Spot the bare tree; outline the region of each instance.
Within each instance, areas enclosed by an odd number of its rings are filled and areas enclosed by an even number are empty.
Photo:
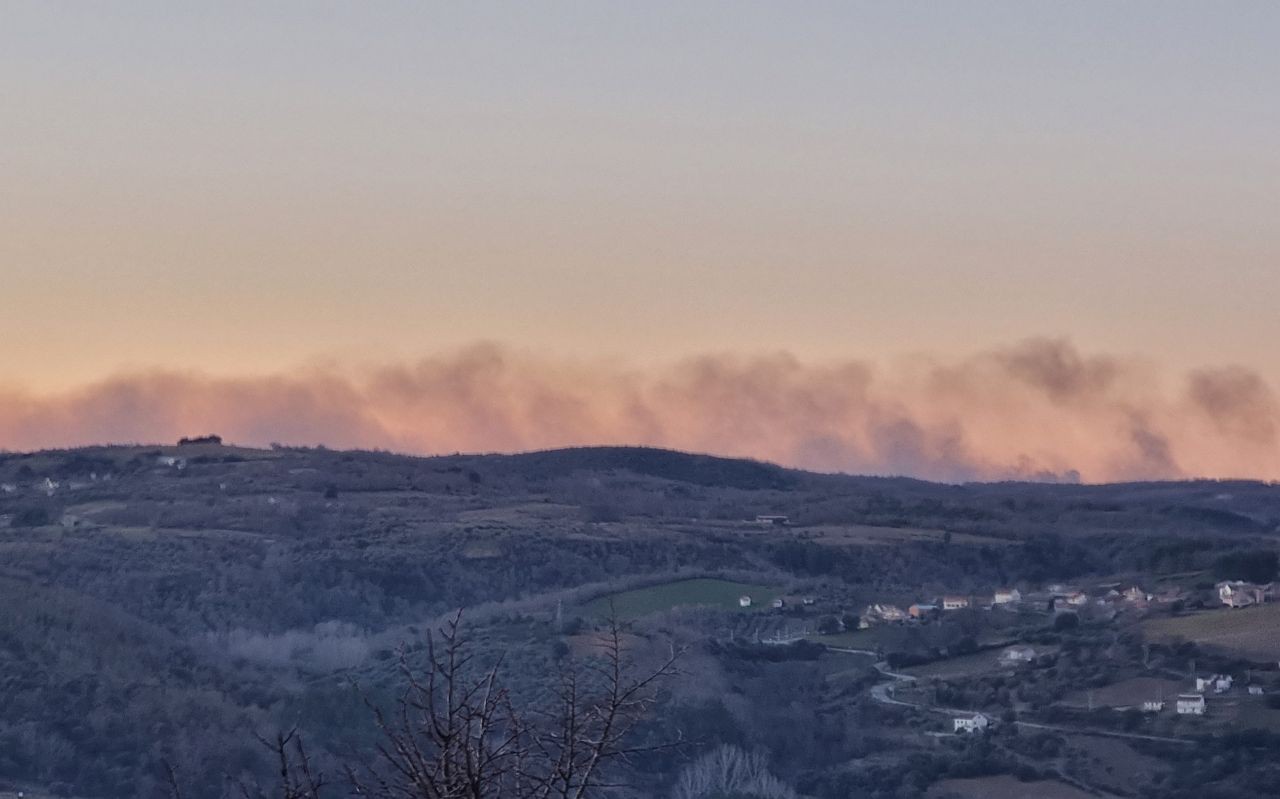
[[[518,707],[500,679],[501,660],[478,674],[457,614],[434,636],[428,637],[428,661],[425,674],[416,673],[402,653],[400,668],[407,687],[393,712],[374,711],[382,737],[377,764],[362,770],[348,770],[357,795],[380,799],[584,799],[612,785],[610,765],[656,747],[634,747],[630,743],[635,727],[653,705],[657,683],[673,671],[678,652],[638,676],[625,652],[620,624],[612,620],[601,642],[601,655],[580,669],[567,668],[561,672],[552,699],[540,707]]]
[[[766,799],[796,799],[796,792],[769,772],[765,758],[759,753],[749,753],[731,745],[724,745],[709,752],[685,768],[678,779],[672,795],[674,799],[705,799],[718,796],[744,795]]]
[[[244,799],[321,799],[322,791],[327,782],[323,774],[315,770],[310,756],[304,746],[301,735],[294,728],[287,732],[278,732],[272,740],[260,735],[254,735],[258,742],[271,752],[273,761],[277,769],[277,778],[270,787],[252,786],[242,780],[236,783],[237,792]],[[176,770],[167,760],[164,764],[171,799],[184,799],[184,793]]]

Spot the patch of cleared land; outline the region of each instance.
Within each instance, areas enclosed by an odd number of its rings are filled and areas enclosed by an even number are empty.
[[[861,525],[817,525],[799,528],[809,540],[828,545],[896,545],[908,542],[930,542],[941,543],[948,539],[944,530],[906,527],[901,528]],[[953,532],[949,540],[954,545],[997,545],[1004,546],[1015,545],[1019,542],[1013,540],[958,532]]]
[[[943,780],[931,786],[926,795],[930,799],[1022,799],[1033,797],[1037,799],[1097,799],[1097,797],[1058,781],[1021,782],[1011,776],[990,777]]]
[[[1280,660],[1280,604],[1273,603],[1249,608],[1216,610],[1182,616],[1153,619],[1143,623],[1144,632],[1152,639],[1180,637],[1198,644],[1221,647],[1253,659],[1268,661]]]
[[[1139,707],[1146,701],[1164,701],[1171,704],[1178,695],[1190,689],[1190,685],[1186,682],[1150,677],[1137,677],[1087,691],[1076,691],[1063,698],[1062,704],[1074,707],[1087,708],[1092,693],[1093,706],[1118,708]]]
[[[781,595],[781,591],[766,586],[706,578],[698,578],[678,581],[617,593],[594,600],[585,607],[588,612],[598,615],[608,615],[611,603],[620,618],[626,619],[635,618],[684,606],[705,606],[734,611],[751,612],[769,608],[771,601]],[[739,608],[739,598],[744,595],[751,596],[752,604],[749,608]]]

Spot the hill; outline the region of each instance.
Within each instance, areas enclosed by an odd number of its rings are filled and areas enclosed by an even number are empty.
[[[871,752],[879,726],[865,694],[865,672],[804,653],[792,660],[741,644],[847,625],[871,601],[912,601],[945,592],[979,594],[1009,583],[1135,579],[1182,584],[1203,582],[1221,552],[1274,545],[1280,518],[1280,488],[1259,483],[1202,481],[1091,486],[1018,483],[946,485],[899,478],[816,474],[755,462],[643,448],[594,447],[510,455],[459,455],[425,458],[320,449],[256,450],[204,443],[181,446],[123,446],[0,455],[0,770],[0,790],[22,788],[87,797],[164,796],[165,763],[175,764],[197,784],[190,796],[221,796],[228,775],[262,770],[251,733],[294,724],[308,733],[321,759],[368,750],[374,733],[352,681],[374,700],[390,696],[396,685],[395,650],[404,643],[414,653],[443,614],[465,606],[481,653],[505,652],[516,685],[540,691],[563,657],[578,658],[610,597],[621,597],[638,641],[660,648],[682,642],[697,652],[654,727],[696,725],[708,739],[770,751],[784,776],[806,782],[813,796],[845,795],[827,766]],[[877,637],[919,658],[981,635],[1010,634],[965,621]],[[650,789],[664,792],[682,760],[654,762]],[[771,605],[740,613],[735,598],[743,591]],[[786,516],[788,526],[757,524],[756,515]]]

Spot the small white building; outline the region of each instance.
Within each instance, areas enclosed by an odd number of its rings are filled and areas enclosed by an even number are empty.
[[[1012,604],[1020,602],[1022,598],[1021,592],[1016,588],[1010,588],[1008,589],[997,589],[994,593],[992,602],[996,605],[1001,605]]]
[[[944,611],[950,611],[967,608],[970,604],[969,598],[961,596],[943,596],[941,604]]]
[[[1009,664],[1028,663],[1033,661],[1036,656],[1036,652],[1033,647],[1025,645],[1015,645],[1007,648],[1002,652],[1001,657],[1002,663]]]
[[[782,598],[777,598],[772,601],[772,607],[775,609],[783,609],[785,606],[785,600]]]
[[[1160,713],[1164,708],[1165,704],[1163,701],[1153,700],[1143,701],[1142,710],[1143,712],[1152,713]]]
[[[1204,715],[1207,708],[1205,697],[1201,694],[1182,694],[1177,697],[1176,712],[1180,715]]]
[[[1264,688],[1260,685],[1249,685],[1248,688],[1248,694],[1256,696],[1264,694]]]
[[[1131,602],[1146,602],[1150,597],[1138,586],[1132,586],[1123,592],[1124,600]]]
[[[1219,694],[1228,692],[1232,688],[1233,682],[1233,678],[1228,675],[1215,674],[1209,677],[1196,678],[1195,683],[1195,688],[1197,692],[1201,692],[1212,691]]]
[[[748,595],[743,595],[739,597],[738,603],[741,608],[749,608],[752,604],[752,598]]]
[[[956,733],[964,733],[968,734],[985,731],[990,726],[990,719],[981,713],[976,713],[971,716],[958,717],[953,719],[953,731]]]

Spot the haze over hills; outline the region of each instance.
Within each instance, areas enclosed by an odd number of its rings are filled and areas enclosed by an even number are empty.
[[[865,607],[924,603],[944,594],[977,598],[1012,584],[1031,595],[1056,581],[1086,588],[1140,584],[1153,595],[1178,593],[1178,607],[1213,606],[1216,574],[1275,551],[1280,527],[1280,487],[1253,481],[1199,481],[1080,485],[1025,483],[940,484],[911,479],[812,473],[759,462],[632,447],[579,448],[506,455],[401,456],[388,453],[285,448],[259,449],[197,443],[180,446],[108,446],[0,455],[0,780],[16,787],[87,797],[165,796],[166,762],[187,776],[193,796],[222,796],[228,774],[251,778],[268,768],[252,744],[253,732],[297,726],[329,766],[370,753],[377,733],[351,682],[377,703],[394,701],[398,646],[417,654],[426,631],[463,606],[481,660],[506,652],[506,673],[518,693],[536,695],[563,665],[587,659],[603,606],[618,603],[641,654],[688,648],[687,664],[662,692],[660,713],[646,721],[645,736],[697,733],[687,749],[651,761],[639,795],[664,795],[683,770],[721,744],[765,752],[773,773],[808,796],[917,796],[955,775],[1006,775],[1107,785],[1101,771],[1066,772],[1034,753],[1014,757],[969,745],[940,749],[909,729],[936,723],[937,713],[883,707],[870,662],[838,651],[850,647],[909,662],[953,663],[1016,639],[1066,657],[1000,679],[1053,712],[999,698],[987,682],[952,676],[928,702],[1018,713],[1021,720],[1064,718],[1084,667],[1100,683],[1187,670],[1188,662],[1266,666],[1253,652],[1146,641],[1147,667],[1137,661],[1147,616],[1181,624],[1166,607],[1082,612],[1078,632],[1060,631],[1042,603],[1013,614],[975,610],[913,625],[858,629]],[[1178,760],[1152,750],[1153,770],[1171,797],[1189,783]],[[1146,728],[1166,737],[1210,734],[1170,720]],[[1223,786],[1254,785],[1254,766],[1242,759]],[[1088,742],[1077,733],[1056,733],[1065,752]],[[738,609],[737,594],[754,595],[761,609]],[[1071,721],[1072,729],[1112,723],[1101,717]]]

